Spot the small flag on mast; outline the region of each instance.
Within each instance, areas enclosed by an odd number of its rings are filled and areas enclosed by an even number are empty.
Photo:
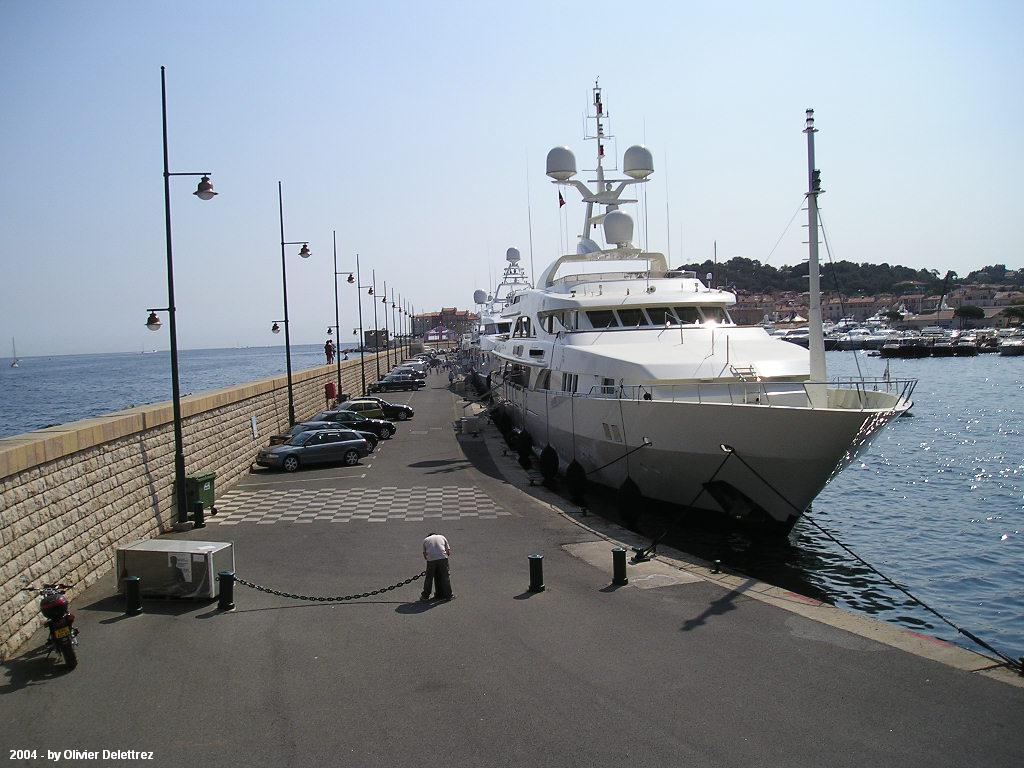
[[[566,202],[561,192],[559,190],[558,196],[559,208],[560,208],[566,204]]]

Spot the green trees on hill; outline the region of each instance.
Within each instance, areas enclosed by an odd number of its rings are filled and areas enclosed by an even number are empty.
[[[937,270],[914,269],[898,265],[860,263],[840,261],[822,264],[822,291],[838,290],[845,295],[889,293],[900,294],[924,293],[929,295],[942,293],[944,279]],[[734,257],[715,266],[711,260],[683,265],[678,268],[693,270],[703,279],[707,273],[714,273],[713,283],[717,286],[733,286],[739,290],[752,293],[789,291],[802,292],[807,290],[808,263],[779,267],[742,257]],[[973,271],[965,278],[959,278],[955,272],[951,274],[949,286],[971,284],[1001,284],[1019,287],[1024,286],[1024,269],[1010,271],[1003,265],[994,265]]]

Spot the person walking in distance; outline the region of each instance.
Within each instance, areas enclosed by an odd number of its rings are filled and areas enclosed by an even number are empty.
[[[326,359],[328,364],[333,363],[335,355],[335,351],[334,346],[332,340],[328,339],[325,344],[324,350]]]
[[[436,586],[435,599],[448,600],[453,598],[449,572],[449,557],[451,553],[451,548],[447,539],[442,534],[432,533],[423,540],[423,555],[426,562],[426,570],[421,601],[431,600],[431,592],[436,579]]]

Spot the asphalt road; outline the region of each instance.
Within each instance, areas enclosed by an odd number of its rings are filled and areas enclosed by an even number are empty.
[[[418,604],[419,582],[377,597],[339,604],[302,603],[236,586],[237,611],[219,614],[215,604],[147,601],[144,615],[124,619],[111,576],[75,602],[81,633],[80,666],[70,674],[33,651],[41,635],[5,667],[0,684],[0,743],[6,749],[36,749],[40,758],[10,764],[46,765],[46,750],[152,750],[154,765],[179,766],[557,766],[1019,766],[1024,755],[1024,690],[935,663],[702,582],[653,588],[609,588],[607,573],[568,553],[562,545],[596,540],[595,535],[547,509],[504,481],[479,439],[455,437],[452,427],[462,408],[440,375],[409,397],[417,416],[360,466],[304,470],[294,475],[254,472],[225,497],[227,514],[260,517],[179,535],[184,538],[234,542],[238,575],[285,591],[334,595],[370,591],[422,571],[421,540],[435,530],[451,540],[454,602]],[[547,591],[528,594],[527,554],[544,553]],[[336,519],[344,500],[359,496],[366,511]],[[312,520],[288,499],[318,499]],[[61,761],[75,764],[128,765],[137,761]],[[472,516],[456,501],[473,493]]]

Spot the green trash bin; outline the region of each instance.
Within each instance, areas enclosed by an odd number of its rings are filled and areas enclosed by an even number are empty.
[[[210,510],[211,514],[216,514],[215,501],[215,472],[208,472],[189,475],[186,476],[186,504],[190,514],[194,507],[196,501],[201,501],[204,507]]]

